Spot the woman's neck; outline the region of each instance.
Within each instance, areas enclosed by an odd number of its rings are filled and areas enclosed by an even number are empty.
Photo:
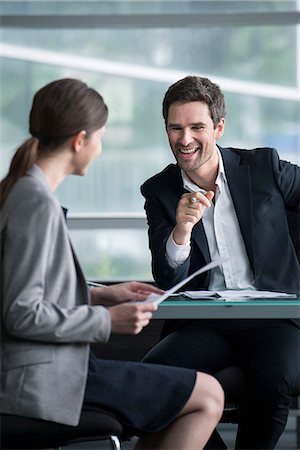
[[[51,191],[53,192],[57,189],[60,184],[70,172],[68,170],[68,165],[66,162],[66,158],[62,155],[58,155],[60,156],[55,155],[55,156],[51,157],[37,158],[36,165],[43,171],[49,185]]]

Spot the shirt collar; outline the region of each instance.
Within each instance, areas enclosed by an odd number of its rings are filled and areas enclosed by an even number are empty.
[[[207,192],[192,181],[190,179],[183,169],[181,169],[181,174],[183,182],[183,186],[185,190],[192,192],[196,192],[198,191],[205,194]],[[217,146],[217,151],[219,162],[218,172],[216,180],[216,184],[218,185],[223,182],[222,181],[227,183],[226,175],[225,173],[223,159],[220,151],[218,147]]]

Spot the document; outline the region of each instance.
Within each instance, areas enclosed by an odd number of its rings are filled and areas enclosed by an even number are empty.
[[[214,300],[233,301],[237,301],[259,299],[265,299],[288,298],[297,298],[297,294],[291,294],[280,292],[265,291],[255,290],[228,290],[212,291],[201,290],[197,291],[189,291],[181,292],[180,294],[190,299],[199,300]]]
[[[199,269],[189,276],[168,290],[163,294],[161,295],[153,293],[152,293],[142,302],[145,303],[154,303],[158,304],[160,303],[170,296],[176,291],[193,279],[194,277],[214,268],[222,264],[226,260],[223,258],[218,258]]]

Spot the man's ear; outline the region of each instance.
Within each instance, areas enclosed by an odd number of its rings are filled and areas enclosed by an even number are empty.
[[[224,133],[225,125],[225,120],[223,117],[218,124],[215,130],[215,139],[217,140],[222,137],[223,133]]]
[[[76,151],[74,152],[79,152],[83,146],[84,144],[85,138],[87,134],[85,130],[83,130],[74,135],[71,142],[72,148]]]

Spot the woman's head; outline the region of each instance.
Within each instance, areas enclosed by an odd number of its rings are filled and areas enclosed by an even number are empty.
[[[108,109],[100,94],[80,80],[66,78],[49,83],[38,91],[34,96],[29,119],[29,129],[31,136],[17,150],[12,159],[8,175],[1,181],[0,204],[2,206],[13,184],[28,171],[31,166],[40,158],[46,157],[60,150],[73,136],[83,135],[87,140],[91,137],[91,146],[97,136],[93,136],[97,130],[103,129],[108,116]]]
[[[81,81],[74,79],[62,79],[53,82],[43,87],[35,94],[32,105],[29,122],[29,129],[32,136],[38,139],[40,148],[48,149],[55,148],[63,144],[71,137],[83,130],[87,132],[87,138],[94,131],[104,126],[106,122],[108,114],[108,109],[99,93],[94,90]]]

